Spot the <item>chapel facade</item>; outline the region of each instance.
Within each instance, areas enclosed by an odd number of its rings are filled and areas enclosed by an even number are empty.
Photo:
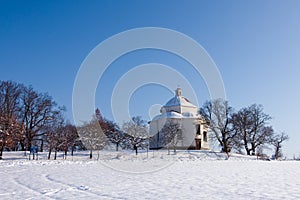
[[[150,123],[150,129],[149,131],[151,136],[150,141],[150,149],[160,149],[166,146],[163,141],[164,136],[162,130],[163,126],[169,121],[170,122],[179,124],[179,128],[181,132],[181,137],[177,143],[177,149],[182,149],[209,150],[209,137],[208,133],[209,127],[207,122],[204,117],[199,114],[197,106],[193,105],[188,99],[182,96],[182,91],[180,87],[175,90],[175,96],[168,101],[160,110],[160,114],[154,117]]]

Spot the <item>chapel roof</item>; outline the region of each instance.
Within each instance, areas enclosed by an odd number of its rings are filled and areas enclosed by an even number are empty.
[[[181,88],[177,88],[175,91],[175,96],[168,101],[165,105],[164,107],[182,106],[189,107],[195,107],[196,109],[196,106],[191,103],[188,99],[181,95]]]
[[[162,114],[158,115],[152,119],[154,121],[160,119],[176,119],[191,118],[200,117],[200,115],[198,114],[194,114],[189,112],[181,113],[183,114],[173,111],[169,111],[171,112],[166,112]]]

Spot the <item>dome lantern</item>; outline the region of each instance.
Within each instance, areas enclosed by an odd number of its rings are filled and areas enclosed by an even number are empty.
[[[181,88],[177,88],[175,91],[176,96],[181,96],[182,94],[182,92]]]

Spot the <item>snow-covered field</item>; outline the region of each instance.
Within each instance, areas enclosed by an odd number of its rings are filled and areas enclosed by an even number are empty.
[[[167,152],[149,152],[148,157],[146,151],[136,157],[134,154],[125,152],[100,152],[100,161],[96,160],[90,161],[86,152],[77,153],[73,158],[69,157],[64,161],[61,156],[55,161],[45,160],[45,154],[39,156],[39,160],[28,160],[24,157],[22,152],[11,153],[5,152],[4,156],[5,160],[0,161],[0,178],[1,182],[0,193],[0,199],[300,199],[300,162],[294,161],[260,161],[252,157],[241,156],[235,155],[226,160],[224,155],[210,152],[180,152],[176,155],[167,155]]]

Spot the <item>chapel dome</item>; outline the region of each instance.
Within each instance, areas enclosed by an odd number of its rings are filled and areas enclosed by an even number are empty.
[[[192,107],[196,108],[196,106],[191,103],[188,99],[181,95],[181,88],[177,88],[175,92],[175,96],[172,98],[166,103],[164,107],[170,107],[179,106]]]

